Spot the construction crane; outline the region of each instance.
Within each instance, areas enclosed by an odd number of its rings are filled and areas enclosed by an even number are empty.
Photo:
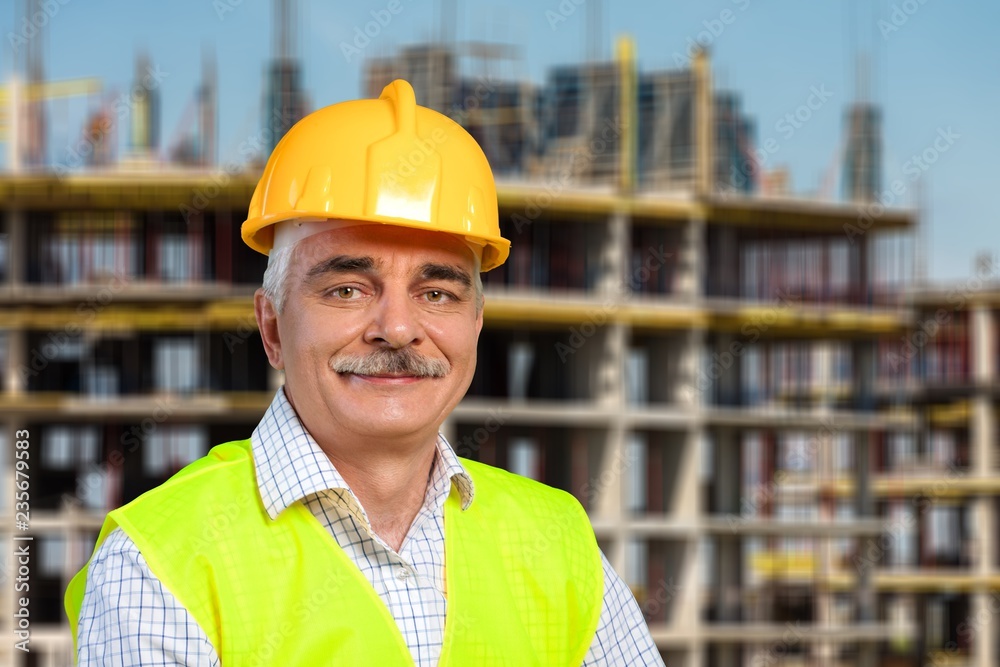
[[[11,168],[15,170],[21,165],[21,147],[19,143],[23,137],[22,121],[28,105],[53,99],[81,96],[101,95],[103,87],[101,79],[93,77],[32,83],[22,82],[15,74],[6,85],[0,87],[0,142],[7,142],[10,156],[8,163]]]
[[[100,79],[90,78],[50,82],[44,81],[44,52],[45,30],[42,26],[23,52],[15,48],[13,75],[8,85],[0,89],[0,140],[6,140],[9,152],[8,168],[16,172],[24,166],[38,168],[44,166],[45,158],[46,123],[43,103],[49,99],[80,95],[100,94],[101,88]],[[22,17],[32,17],[40,12],[44,13],[40,0],[22,0]]]

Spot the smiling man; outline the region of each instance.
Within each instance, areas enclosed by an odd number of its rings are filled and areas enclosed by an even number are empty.
[[[466,392],[475,371],[477,343],[484,319],[481,273],[504,263],[510,244],[499,233],[495,185],[485,156],[469,133],[441,114],[416,105],[410,84],[397,79],[377,99],[346,102],[315,111],[290,129],[269,158],[242,229],[244,241],[270,258],[262,287],[255,296],[256,317],[269,362],[285,373],[285,382],[249,440],[222,444],[165,483],[108,515],[90,562],[70,583],[65,601],[81,665],[255,665],[492,666],[663,665],[634,599],[598,548],[587,514],[570,494],[457,456],[438,429]]]

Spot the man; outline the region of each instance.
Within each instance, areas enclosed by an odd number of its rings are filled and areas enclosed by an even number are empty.
[[[270,364],[285,372],[285,383],[249,440],[220,445],[162,485],[108,515],[90,563],[72,581],[65,597],[81,664],[236,665],[662,665],[635,600],[598,549],[588,518],[573,496],[506,472],[457,457],[438,429],[466,391],[474,374],[483,303],[480,273],[504,262],[510,245],[499,233],[495,187],[485,156],[470,135],[447,117],[417,105],[410,84],[397,79],[377,99],[346,102],[319,110],[300,121],[277,145],[254,194],[242,233],[248,245],[270,256],[263,286],[255,296],[256,317]]]

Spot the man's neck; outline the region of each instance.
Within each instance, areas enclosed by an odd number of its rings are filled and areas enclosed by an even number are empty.
[[[359,500],[367,515],[373,531],[394,550],[398,552],[414,519],[422,506],[436,453],[436,447],[431,446],[405,454],[397,452],[380,452],[371,447],[364,453],[363,457],[346,456],[341,452],[324,449],[333,464]]]

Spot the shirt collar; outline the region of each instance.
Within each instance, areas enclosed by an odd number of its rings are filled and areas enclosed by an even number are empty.
[[[313,494],[329,490],[343,490],[360,508],[360,504],[344,479],[304,426],[281,387],[251,436],[252,452],[260,495],[269,516],[273,520],[295,502]],[[428,486],[442,488],[443,498],[430,499],[442,504],[453,483],[459,495],[463,512],[469,507],[474,497],[474,484],[454,451],[443,435],[439,434],[436,441],[437,450]],[[442,477],[450,480],[450,484],[433,484]]]

